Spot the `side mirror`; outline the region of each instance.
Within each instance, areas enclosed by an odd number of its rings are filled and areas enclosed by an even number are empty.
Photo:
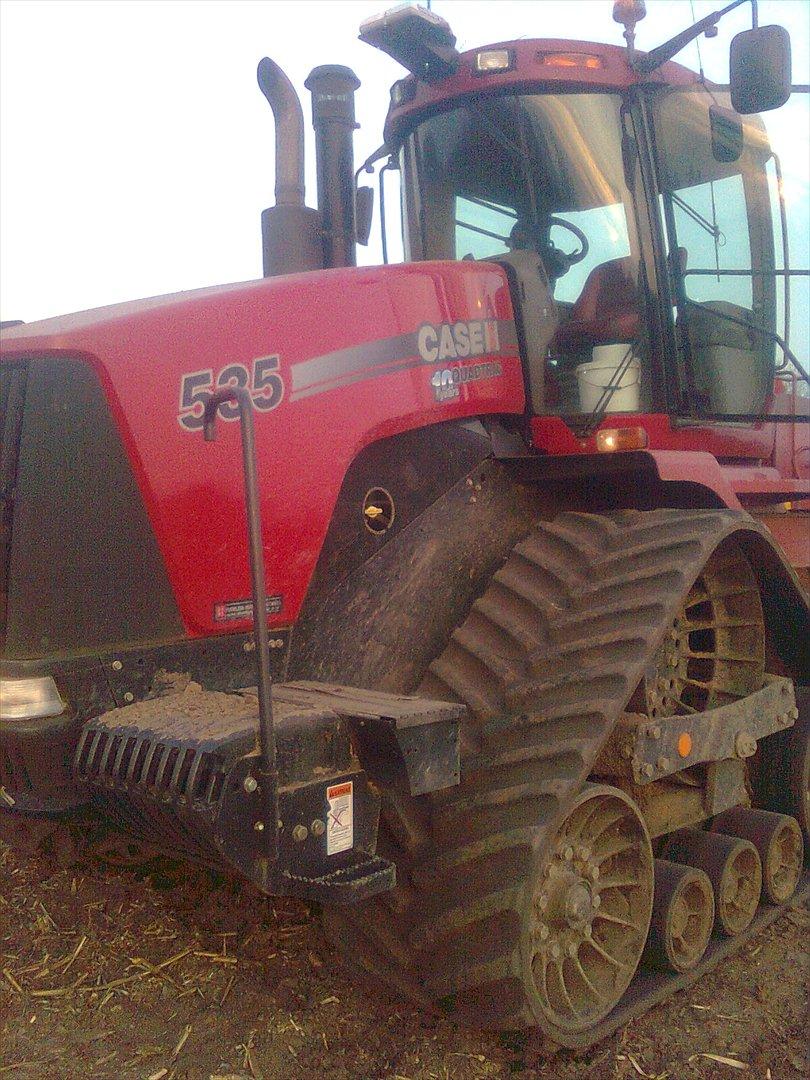
[[[750,114],[776,109],[788,100],[791,90],[791,51],[789,35],[783,27],[772,25],[752,29],[740,33],[733,38],[730,49],[730,89],[733,108],[740,114]]]
[[[369,241],[372,222],[374,201],[374,189],[368,186],[361,186],[356,189],[355,196],[355,238],[358,243],[365,246]]]

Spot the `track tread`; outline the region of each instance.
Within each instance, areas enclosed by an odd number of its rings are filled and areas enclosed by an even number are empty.
[[[567,806],[587,778],[601,745],[626,705],[688,591],[714,549],[737,530],[766,531],[739,511],[626,511],[610,517],[566,512],[551,522],[540,522],[513,550],[434,663],[418,691],[435,695],[441,686],[469,707],[475,739],[467,739],[460,788],[425,797],[433,840],[409,875],[416,899],[407,911],[399,913],[396,939],[413,950],[396,975],[397,986],[406,983],[417,1000],[429,999],[458,1019],[486,1028],[514,1028],[543,1023],[527,987],[527,961],[516,933],[504,934],[504,925],[526,904],[533,868]],[[370,957],[367,949],[363,958],[385,979],[391,953]],[[340,941],[342,914],[328,916]],[[523,851],[528,856],[515,880],[515,858]],[[385,937],[366,930],[366,941]],[[509,874],[491,872],[508,865]]]

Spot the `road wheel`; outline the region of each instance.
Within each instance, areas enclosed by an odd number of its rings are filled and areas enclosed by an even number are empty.
[[[577,1031],[598,1023],[620,1001],[638,966],[649,928],[653,897],[653,856],[647,829],[632,801],[616,788],[587,784],[576,799],[561,826],[538,878],[530,916],[531,968],[537,1001],[548,1026],[563,1031]]]

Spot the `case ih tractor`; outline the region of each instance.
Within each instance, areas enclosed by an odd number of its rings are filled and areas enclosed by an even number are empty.
[[[368,224],[369,191],[356,191],[351,147],[356,79],[347,68],[317,68],[309,78],[318,153],[318,210],[303,205],[302,107],[281,69],[264,59],[258,77],[277,119],[277,204],[263,214],[265,278],[9,327],[2,336],[2,619],[0,815],[6,831],[38,838],[90,811],[174,855],[237,871],[261,890],[323,902],[327,927],[348,956],[420,1003],[485,1028],[537,1027],[563,1045],[585,1046],[718,963],[808,887],[802,861],[808,826],[807,516],[807,374],[777,326],[778,301],[788,274],[777,162],[758,112],[782,105],[791,90],[786,32],[756,25],[732,41],[730,96],[671,60],[738,0],[646,55],[632,47],[638,0],[619,0],[628,47],[529,39],[458,53],[448,24],[425,10],[404,7],[363,25],[361,37],[397,58],[411,74],[395,84],[379,160],[401,171],[405,263],[357,269],[354,243]]]

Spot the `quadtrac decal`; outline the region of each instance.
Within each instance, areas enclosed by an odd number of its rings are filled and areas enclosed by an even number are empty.
[[[490,319],[485,319],[422,325],[417,331],[375,340],[292,364],[290,398],[292,402],[354,384],[425,365],[442,365],[442,369],[428,376],[438,401],[459,397],[458,387],[463,383],[495,378],[503,375],[503,368],[498,362],[470,364],[462,361],[504,351],[517,355],[517,337],[513,320]],[[449,367],[450,360],[458,362]]]
[[[239,387],[250,391],[254,409],[263,412],[272,411],[280,405],[285,396],[285,383],[279,371],[279,355],[270,355],[253,359],[250,370],[244,365],[236,363],[225,366],[216,374],[210,369],[185,374],[182,378],[180,388],[178,422],[185,431],[194,432],[202,429],[204,409],[214,390],[229,387]],[[238,405],[233,402],[223,402],[218,409],[218,416],[224,421],[236,421],[239,415]]]
[[[498,320],[488,319],[439,324],[425,324],[418,330],[417,339],[419,354],[426,363],[438,363],[495,353],[500,350]],[[461,385],[501,377],[503,373],[502,365],[496,361],[478,363],[458,363],[435,371],[430,380],[436,402],[440,403],[459,399]]]

